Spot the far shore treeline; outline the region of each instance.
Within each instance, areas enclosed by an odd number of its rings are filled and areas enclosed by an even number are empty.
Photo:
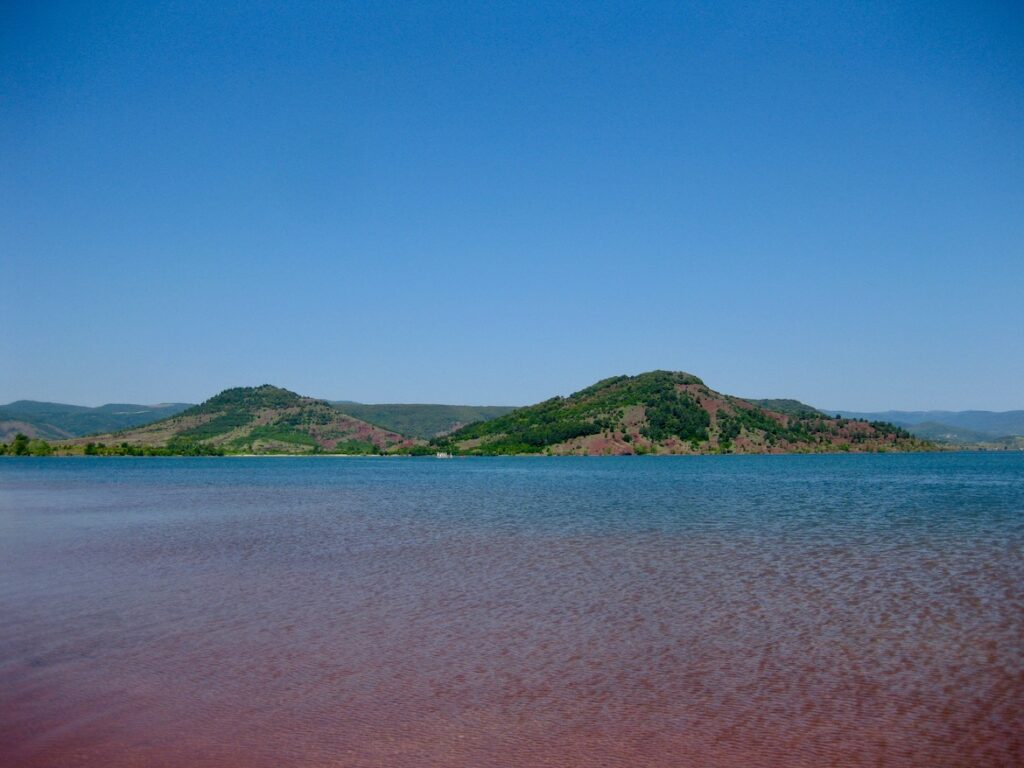
[[[48,456],[53,454],[53,448],[47,441],[40,439],[31,439],[24,434],[18,433],[10,444],[0,442],[0,456],[8,455],[15,456]]]
[[[228,389],[196,406],[151,423],[104,434],[49,441],[19,433],[8,443],[0,443],[0,456],[36,456],[406,455],[659,455],[870,452],[938,450],[938,446],[889,423],[829,415],[794,401],[753,401],[715,392],[694,375],[680,372],[654,371],[634,376],[615,376],[565,397],[557,397],[462,426],[429,439],[403,434],[345,413],[345,405],[307,397],[270,385]]]
[[[222,449],[188,440],[172,440],[163,446],[145,446],[131,445],[126,442],[111,444],[90,441],[81,446],[80,450],[60,444],[56,447],[43,439],[29,439],[26,435],[18,433],[10,445],[0,442],[0,455],[23,456],[77,455],[94,456],[223,456],[226,452]]]
[[[186,439],[173,439],[163,446],[139,446],[124,442],[111,444],[89,441],[80,446],[69,446],[63,443],[54,444],[38,438],[29,439],[26,435],[19,433],[10,444],[0,442],[0,456],[125,456],[144,457],[245,455],[249,452],[228,451],[222,448]],[[347,450],[330,451],[317,448],[303,453],[310,455],[340,455],[344,456],[359,455],[434,455],[436,448],[429,446],[417,445],[405,450],[386,452],[372,450],[367,446],[355,446],[356,450],[349,446]],[[275,455],[275,452],[263,452],[259,455]],[[283,451],[280,455],[295,455]]]

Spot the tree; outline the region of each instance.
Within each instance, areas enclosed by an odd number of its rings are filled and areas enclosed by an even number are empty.
[[[10,450],[13,455],[23,456],[28,454],[28,450],[29,438],[25,435],[19,432],[15,437]]]
[[[52,448],[46,440],[38,439],[29,440],[27,447],[27,453],[32,456],[49,456],[53,453]]]

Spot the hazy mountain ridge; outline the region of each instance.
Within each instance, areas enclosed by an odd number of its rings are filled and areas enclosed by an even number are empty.
[[[329,401],[341,411],[355,417],[410,437],[428,439],[451,432],[461,427],[477,421],[484,421],[504,415],[514,410],[515,406],[478,406],[431,404],[367,404],[348,401]]]
[[[905,428],[913,433],[925,438],[955,444],[1015,444],[1014,438],[1024,437],[1024,410],[1018,410],[999,412],[978,410],[956,411],[903,411],[857,412],[839,410],[834,412],[845,417],[856,418],[881,419]]]
[[[113,403],[95,407],[27,400],[20,400],[0,407],[0,442],[8,442],[19,432],[33,438],[56,440],[115,432],[152,423],[177,414],[196,406],[189,403],[171,403],[147,405]],[[451,431],[470,423],[503,415],[513,410],[515,406],[478,406],[435,404],[367,404],[348,401],[326,401],[344,413],[387,430],[410,437],[428,439]]]
[[[111,403],[96,407],[81,406],[59,403],[25,400],[19,400],[0,407],[0,441],[8,441],[20,432],[30,437],[51,440],[57,440],[93,434],[111,432],[146,424],[174,415],[192,406],[186,403],[167,403],[148,405]]]
[[[934,449],[933,444],[917,439],[901,428],[886,423],[831,418],[796,401],[782,401],[792,413],[768,410],[751,401],[710,390],[699,377],[683,372],[654,371],[634,376],[610,377],[567,397],[556,397],[489,421],[468,426],[434,442],[439,448],[472,454],[538,453],[598,455],[608,454],[765,453],[912,450]]]

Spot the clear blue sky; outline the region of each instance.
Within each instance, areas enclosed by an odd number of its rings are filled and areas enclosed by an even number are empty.
[[[198,401],[225,387],[270,382],[316,396],[374,401],[522,404],[575,390],[605,376],[659,368],[688,370],[721,391],[752,396],[790,396],[833,409],[1024,408],[1024,9],[1020,3],[956,3],[295,3],[3,3],[0,13],[0,403],[22,397],[80,403]]]

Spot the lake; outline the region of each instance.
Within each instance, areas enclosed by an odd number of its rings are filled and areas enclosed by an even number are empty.
[[[1024,762],[1024,453],[900,455],[421,459],[398,458],[0,459],[0,765],[21,767],[228,766],[1008,766]]]

